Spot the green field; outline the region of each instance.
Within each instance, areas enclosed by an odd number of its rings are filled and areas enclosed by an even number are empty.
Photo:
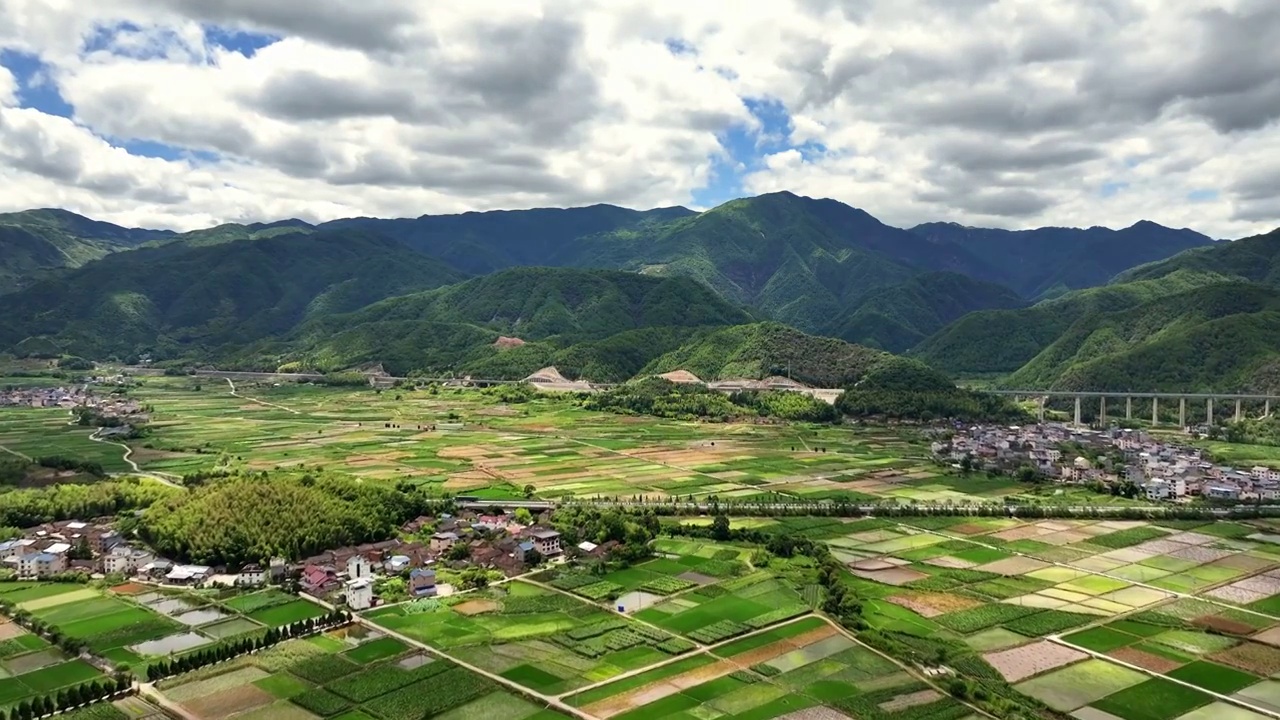
[[[320,637],[328,642],[292,639],[262,652],[161,682],[158,689],[170,700],[196,716],[233,706],[241,710],[239,717],[268,718],[310,717],[377,718],[384,720],[412,720],[423,717],[480,718],[554,718],[563,717],[534,700],[516,694],[449,661],[429,656],[388,638],[361,633],[358,638],[343,628]]]
[[[444,601],[422,600],[368,613],[368,617],[379,625],[448,652],[454,656],[538,692],[558,694],[666,659],[694,648],[693,644],[653,627],[632,621],[568,595],[522,583],[514,583],[500,589]]]

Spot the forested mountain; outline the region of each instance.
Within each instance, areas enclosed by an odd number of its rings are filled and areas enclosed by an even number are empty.
[[[1073,324],[1053,343],[1004,382],[1010,387],[1125,390],[1178,390],[1197,389],[1242,390],[1280,389],[1271,377],[1255,376],[1255,372],[1280,356],[1280,294],[1273,288],[1247,283],[1221,283],[1164,297],[1124,310],[1086,315]]]
[[[575,254],[578,248],[575,242],[584,237],[602,233],[639,231],[648,226],[694,215],[693,211],[678,207],[639,211],[608,205],[595,205],[581,208],[543,208],[513,211],[470,212],[456,215],[424,216],[413,219],[352,218],[325,223],[319,227],[326,230],[355,229],[373,232],[398,241],[418,251],[440,259],[469,274],[483,274],[514,266],[580,266]]]
[[[31,285],[50,271],[78,267],[116,251],[133,248],[145,242],[170,237],[171,232],[126,228],[109,223],[95,221],[60,209],[42,209],[0,214],[0,295]]]
[[[1052,227],[1020,231],[968,227],[952,223],[928,223],[911,228],[911,232],[942,247],[961,246],[993,271],[976,277],[1006,285],[1025,297],[1033,299],[1059,295],[1066,291],[1102,285],[1120,273],[1141,264],[1164,259],[1184,250],[1211,245],[1213,239],[1190,230],[1168,228],[1149,221],[1142,221],[1120,230],[1097,227],[1085,229]]]
[[[1106,286],[1079,291],[1020,310],[976,313],[961,318],[917,347],[917,356],[937,367],[959,373],[1012,373],[1001,381],[1006,387],[1125,391],[1250,390],[1280,391],[1280,230],[1276,233],[1188,250],[1171,258],[1131,269]]]
[[[935,367],[957,374],[990,374],[1016,371],[1053,343],[1076,322],[1085,316],[1133,308],[1155,299],[1222,282],[1223,275],[1183,271],[1161,279],[1113,285],[1078,291],[1025,308],[1013,310],[989,310],[971,313],[950,324],[915,348],[913,354]]]
[[[392,374],[465,372],[488,378],[518,378],[563,360],[565,374],[600,380],[626,379],[657,353],[687,341],[700,328],[740,324],[752,320],[745,311],[722,300],[708,288],[688,278],[653,278],[626,272],[559,268],[513,268],[444,288],[387,299],[351,313],[318,317],[279,340],[248,349],[239,361],[261,367],[284,364],[304,369],[332,370],[379,362]],[[494,343],[503,336],[515,340],[505,348]]]
[[[1184,252],[1165,260],[1136,267],[1116,277],[1116,283],[1163,278],[1181,270],[1216,273],[1230,278],[1263,284],[1280,289],[1280,228],[1270,233]]]
[[[860,301],[856,310],[840,318],[832,327],[831,335],[852,342],[898,353],[906,351],[954,320],[970,312],[988,309],[1011,309],[1026,306],[1025,301],[1006,287],[973,279],[961,274],[949,272],[933,272],[919,275],[900,284],[874,291]]]
[[[282,236],[251,241],[192,247],[179,242],[110,255],[84,267],[5,297],[5,313],[0,314],[0,348],[28,352],[61,352],[102,359],[150,353],[158,359],[214,356],[222,349],[285,333],[307,318],[350,311],[389,296],[456,282],[462,275],[439,262],[390,240],[356,232]]]
[[[1138,348],[1228,316],[1229,304],[1211,305],[1219,313],[1166,321],[1148,339],[1127,320],[1101,318],[1190,290],[1228,281],[1272,282],[1278,237],[1215,245],[1196,233],[1141,223],[1122,230],[1049,228],[1015,233],[932,223],[903,231],[843,203],[780,192],[729,202],[700,214],[680,207],[638,211],[611,206],[483,212],[401,219],[351,218],[315,226],[300,220],[224,225],[182,234],[121,228],[57,210],[0,215],[0,289],[29,285],[8,296],[0,325],[0,351],[127,359],[146,352],[159,360],[214,362],[242,367],[335,370],[380,363],[394,373],[463,372],[497,378],[521,377],[552,364],[568,376],[615,382],[661,368],[688,369],[711,378],[768,375],[790,366],[794,377],[819,385],[842,384],[862,375],[869,348],[915,352],[920,359],[952,373],[1020,373],[1019,379],[1061,383],[1068,371],[1112,357],[1102,347]],[[1074,291],[1103,283],[1124,270],[1123,283]],[[1107,332],[1121,332],[1123,344],[1103,344]],[[1031,297],[1058,297],[1027,307]]]

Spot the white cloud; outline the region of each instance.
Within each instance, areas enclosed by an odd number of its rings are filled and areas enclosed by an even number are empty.
[[[771,3],[671,0],[549,0],[516,4],[495,0],[425,6],[411,0],[96,0],[0,0],[0,46],[38,55],[48,67],[48,80],[75,109],[74,122],[15,108],[17,83],[0,68],[2,178],[18,189],[0,200],[6,208],[57,204],[107,219],[179,227],[295,216],[317,221],[346,215],[411,215],[479,209],[610,202],[637,207],[692,203],[693,193],[714,180],[713,167],[735,167],[724,139],[733,127],[753,133],[768,153],[750,162],[741,184],[750,193],[782,189],[840,199],[902,226],[937,219],[1003,226],[1129,224],[1142,217],[1231,237],[1270,229],[1279,210],[1280,88],[1280,9],[1265,0],[1221,0],[1173,5],[1148,1],[779,0]],[[210,44],[204,29],[212,25],[279,38],[250,57]],[[159,143],[191,152],[169,160],[133,155],[103,139]],[[748,99],[780,104],[791,118],[781,137],[749,112]],[[1188,192],[1217,189],[1219,198],[1188,204]]]
[[[13,74],[6,68],[0,65],[0,107],[17,103],[17,81]]]

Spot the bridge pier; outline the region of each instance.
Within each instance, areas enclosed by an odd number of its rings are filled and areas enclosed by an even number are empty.
[[[1208,427],[1212,427],[1214,423],[1214,400],[1210,398],[1206,400],[1206,423]]]
[[[1184,397],[1179,399],[1179,426],[1184,429],[1187,426],[1186,421],[1186,398]]]
[[[1235,401],[1235,422],[1239,423],[1243,420],[1243,416],[1242,401],[1239,397]]]
[[[1106,410],[1106,395],[1100,397],[1100,426],[1105,427],[1107,423]]]
[[[1126,397],[1125,416],[1126,421],[1132,420],[1132,397]]]
[[[1151,423],[1152,427],[1157,426],[1159,421],[1158,397],[1152,397],[1152,416]]]
[[[1270,399],[1264,400],[1264,412],[1263,414],[1264,418],[1270,416]]]
[[[1074,417],[1074,425],[1078,427],[1082,424],[1081,421],[1082,416],[1081,407],[1081,396],[1075,396]]]
[[[1043,424],[1045,420],[1045,409],[1047,397],[1041,395],[1038,399],[1038,422]]]

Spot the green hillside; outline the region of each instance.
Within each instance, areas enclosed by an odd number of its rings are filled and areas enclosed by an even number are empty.
[[[1065,387],[1064,382],[1082,388],[1081,383],[1098,382],[1100,388],[1115,390],[1187,389],[1193,375],[1207,370],[1220,378],[1226,365],[1242,368],[1257,357],[1247,357],[1245,346],[1199,347],[1192,352],[1199,359],[1185,368],[1151,367],[1127,378],[1103,377],[1104,373],[1088,368],[1141,352],[1152,344],[1167,348],[1184,346],[1201,332],[1205,324],[1225,318],[1280,310],[1280,295],[1270,288],[1242,283],[1224,283],[1204,287],[1155,300],[1121,311],[1087,315],[1072,325],[1054,342],[1004,382],[1011,387],[1044,388]],[[1193,387],[1213,387],[1214,383],[1197,381]]]
[[[491,379],[521,378],[540,368],[564,360],[566,375],[604,381],[626,379],[660,352],[686,342],[699,327],[732,325],[752,320],[746,312],[723,301],[705,286],[686,278],[652,278],[625,272],[558,268],[515,268],[436,290],[387,299],[351,313],[318,317],[279,341],[262,344],[242,356],[242,362],[264,365],[292,363],[301,368],[327,370],[378,363],[394,374],[461,372]],[[493,344],[502,335],[528,344],[503,350]]]
[[[1074,324],[1087,316],[1133,308],[1150,301],[1226,281],[1222,275],[1182,270],[1159,279],[1118,284],[1078,291],[1022,309],[980,311],[963,316],[926,340],[911,352],[914,356],[942,370],[956,374],[1011,373],[1021,368],[1059,339]]]
[[[856,310],[838,321],[828,334],[851,342],[899,353],[912,348],[950,322],[970,312],[988,309],[1010,309],[1022,307],[1027,304],[1012,291],[1002,286],[973,279],[961,274],[948,272],[935,272],[920,275],[898,285],[874,291],[858,303]]]
[[[727,328],[709,333],[655,359],[642,370],[643,375],[659,374],[677,370],[687,370],[705,381],[748,378],[758,379],[770,376],[786,376],[817,387],[841,387],[855,383],[874,365],[889,357],[887,353],[855,345],[833,338],[813,336],[777,323],[758,323]]]
[[[471,212],[454,215],[426,216],[409,219],[352,218],[326,223],[318,227],[328,230],[351,229],[377,233],[400,242],[420,252],[440,259],[465,272],[478,275],[516,266],[577,266],[574,242],[583,237],[616,231],[640,231],[646,227],[693,215],[693,211],[678,207],[639,211],[608,205],[596,205],[582,208],[545,208],[511,211]]]
[[[953,223],[929,223],[912,228],[912,232],[943,247],[962,246],[990,268],[990,273],[974,276],[1006,285],[1026,298],[1045,299],[1073,290],[1107,284],[1115,275],[1141,264],[1165,259],[1190,248],[1212,246],[1213,239],[1190,230],[1169,228],[1147,221],[1143,221],[1117,231],[1102,227],[1080,228],[1050,227],[1017,231],[968,227]]]
[[[148,352],[157,359],[217,357],[225,349],[284,333],[309,317],[351,311],[388,296],[458,281],[460,275],[439,262],[383,238],[349,232],[339,234],[289,235],[246,242],[233,242],[195,248],[180,243],[114,254],[61,277],[42,282],[6,298],[6,313],[0,319],[0,348],[49,346],[29,339],[46,338],[64,352],[97,359],[125,358]]]
[[[132,229],[93,220],[62,210],[43,209],[0,214],[0,294],[15,291],[33,284],[53,271],[78,267],[116,251],[133,248],[145,242],[170,237],[172,232]]]
[[[1119,283],[1162,278],[1180,271],[1217,273],[1231,278],[1280,287],[1280,229],[1266,234],[1187,251],[1162,261],[1136,267],[1118,276],[1115,281]]]

